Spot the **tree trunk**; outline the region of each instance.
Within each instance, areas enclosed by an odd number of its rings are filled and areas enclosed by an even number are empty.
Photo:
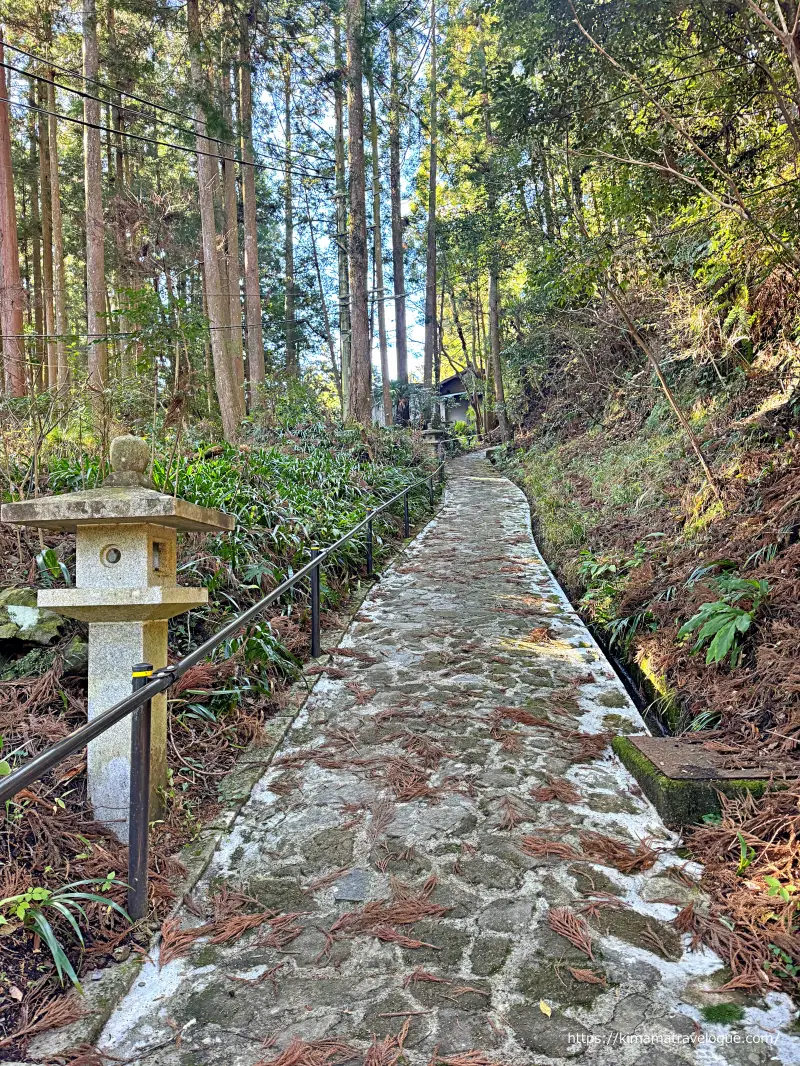
[[[42,237],[39,186],[38,136],[36,108],[36,82],[31,79],[29,89],[29,170],[29,175],[31,206],[31,239],[33,282],[33,315],[36,338],[35,346],[37,366],[38,388],[47,387],[47,371],[45,342],[44,301],[42,269]]]
[[[494,387],[495,411],[502,441],[508,441],[511,437],[506,413],[504,387],[500,351],[500,317],[499,272],[497,251],[493,248],[489,268],[489,334],[490,354]]]
[[[23,324],[25,295],[20,276],[19,253],[11,153],[10,113],[7,98],[5,68],[0,65],[0,331],[3,336],[3,357],[5,390],[12,397],[23,397],[26,393],[26,375]],[[3,39],[0,32],[0,63],[4,63]]]
[[[347,0],[348,108],[350,187],[349,259],[351,304],[351,357],[349,391],[349,417],[365,426],[371,423],[371,355],[369,347],[368,286],[368,261],[365,194],[363,68],[363,9],[361,0]]]
[[[473,376],[473,388],[471,392],[471,401],[476,417],[476,431],[480,435],[482,431],[480,405],[477,386],[479,377],[474,361],[474,324],[473,328],[473,354],[471,355],[459,314],[455,291],[445,260],[445,275],[443,283],[447,288],[455,328],[461,345],[462,353],[466,370]]]
[[[549,240],[555,239],[557,236],[551,191],[551,182],[548,164],[548,155],[545,147],[543,144],[541,154],[541,165],[542,187],[544,210],[544,214],[546,225],[546,234]]]
[[[307,191],[304,186],[303,190],[306,206],[306,212],[311,244],[312,254],[317,280],[325,333],[325,337],[330,355],[331,369],[340,404],[342,404],[342,385],[341,376],[336,360],[335,347],[323,282]]]
[[[46,339],[47,386],[51,391],[57,388],[57,370],[58,366],[55,328],[53,263],[51,179],[49,146],[48,119],[46,115],[39,113],[38,120],[39,159],[41,198],[42,248],[42,268],[44,327]],[[47,109],[47,94],[45,85],[41,81],[38,85],[39,107]]]
[[[489,361],[491,365],[494,388],[495,412],[502,442],[508,441],[511,437],[506,412],[504,388],[500,350],[500,305],[499,282],[499,237],[493,236],[490,250],[488,303],[489,319]],[[490,221],[496,212],[496,196],[494,154],[495,139],[493,133],[487,83],[485,55],[481,45],[481,64],[483,83],[483,102],[486,136],[486,140],[489,150],[489,164],[487,202]]]
[[[292,136],[292,102],[291,59],[287,53],[283,62],[284,92],[284,127],[285,149],[284,173],[285,273],[285,328],[286,370],[289,375],[295,377],[299,376],[299,363],[297,349],[295,306],[293,191]]]
[[[395,317],[395,341],[398,383],[408,385],[408,367],[403,235],[401,188],[400,133],[400,87],[397,34],[392,28],[389,39],[390,61],[390,106],[389,129],[390,157],[390,181],[393,273]]]
[[[100,103],[86,95],[84,99],[84,178],[86,245],[88,383],[93,404],[102,408],[102,394],[108,383],[108,355],[105,334],[109,331],[105,316],[106,306],[104,240],[104,218],[102,192],[102,172],[100,130]],[[83,74],[89,88],[97,80],[99,71],[96,0],[83,0],[82,24],[83,36]]]
[[[242,396],[241,405],[245,410],[244,373],[238,224],[238,201],[233,147],[224,147],[223,152],[223,187],[225,234],[225,247],[230,307],[229,316],[231,327],[229,338],[237,385]],[[230,66],[225,62],[222,71],[221,83],[222,93],[222,111],[226,132],[226,139],[233,139],[232,105],[232,87]]]
[[[380,172],[379,159],[379,141],[374,86],[374,73],[370,64],[369,78],[370,132],[372,163],[373,225],[373,252],[376,282],[375,289],[378,317],[379,341],[384,424],[389,427],[392,423],[392,408],[386,323],[382,240]]]
[[[433,379],[433,390],[435,398],[433,423],[434,427],[439,428],[442,422],[442,402],[440,397],[441,371],[442,360],[445,354],[444,343],[444,311],[445,289],[444,282],[441,287],[439,310],[437,317],[436,342],[434,356]]]
[[[68,328],[66,308],[66,277],[63,246],[63,228],[61,207],[59,165],[57,133],[56,104],[54,76],[52,71],[48,85],[48,108],[50,112],[48,128],[51,188],[52,234],[53,256],[53,278],[57,359],[56,384],[60,394],[69,387],[69,368],[66,351],[66,335]]]
[[[222,291],[217,260],[217,240],[213,196],[217,165],[212,143],[206,137],[206,124],[201,102],[204,94],[200,51],[201,41],[199,0],[187,0],[187,26],[190,57],[190,77],[195,103],[199,209],[201,221],[204,274],[215,382],[222,420],[225,440],[235,442],[244,412],[225,333],[229,309],[228,296]]]
[[[342,417],[348,418],[351,345],[350,295],[349,285],[347,195],[344,126],[344,79],[340,21],[337,13],[334,17],[334,56],[336,71],[334,86],[335,132],[336,221],[337,229],[338,285],[340,350],[342,386]]]
[[[435,0],[431,0],[431,59],[430,82],[430,145],[426,268],[425,313],[424,323],[425,331],[423,373],[424,390],[429,394],[432,387],[432,375],[436,344],[436,302],[437,290],[436,267],[436,197],[437,175],[437,64]],[[430,409],[430,395],[425,398],[424,419],[428,420]]]
[[[258,241],[255,182],[255,169],[252,165],[254,158],[252,123],[252,72],[248,16],[242,13],[240,20],[239,113],[242,160],[242,188],[244,235],[244,278],[247,333],[248,373],[251,407],[258,407],[263,399],[261,392],[265,382],[265,364],[258,257]]]

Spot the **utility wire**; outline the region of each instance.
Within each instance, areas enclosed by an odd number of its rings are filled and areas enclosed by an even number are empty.
[[[118,132],[102,124],[89,123],[82,119],[56,112],[6,97],[0,97],[0,101],[35,112],[52,116],[74,124],[111,133]],[[166,141],[126,132],[126,136],[134,140],[198,156],[208,156],[216,160],[221,158],[217,152],[209,152]],[[285,167],[246,161],[237,156],[227,157],[230,162],[235,162],[243,166],[251,166],[258,169],[283,173]],[[314,177],[326,180],[333,180],[331,175],[326,175],[321,172],[296,168],[295,172],[305,177]],[[196,135],[210,141],[214,138],[206,138],[204,133]]]
[[[126,98],[131,98],[154,110],[173,115],[192,123],[196,121],[193,116],[159,104],[155,101],[138,95],[126,93],[102,82],[87,78],[82,74],[56,64],[47,59],[4,42],[4,47],[42,64],[47,68],[91,84],[97,85]],[[194,136],[195,131],[147,114],[134,108],[129,107],[56,82],[52,78],[52,83],[58,88],[86,99],[90,99],[146,120],[151,118],[168,128]],[[285,153],[285,147],[266,138],[254,137],[252,141],[260,146],[266,145],[268,150],[280,153]],[[30,71],[3,63],[6,69],[49,84],[51,79],[36,74]],[[295,153],[319,159],[325,162],[333,162],[333,157],[319,155],[299,149],[292,149]],[[234,142],[206,134],[206,139],[238,150],[239,146]],[[111,131],[117,133],[128,135],[123,131]]]

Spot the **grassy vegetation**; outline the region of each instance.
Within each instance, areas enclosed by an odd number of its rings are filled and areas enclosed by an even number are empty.
[[[311,548],[328,546],[362,520],[369,511],[433,471],[434,465],[408,432],[341,427],[311,400],[283,422],[254,430],[239,447],[192,439],[167,429],[153,442],[152,479],[158,489],[236,515],[235,531],[220,536],[179,535],[179,582],[208,587],[209,605],[170,621],[169,653],[177,659],[308,561]],[[92,821],[80,756],[75,758],[10,802],[0,834],[4,860],[0,923],[4,937],[4,963],[0,983],[20,989],[27,1004],[47,997],[65,977],[77,983],[84,969],[110,959],[127,934],[128,918],[118,909],[124,901],[125,850],[106,829]],[[212,662],[193,667],[170,692],[169,771],[165,817],[152,829],[150,889],[154,918],[168,909],[181,868],[174,855],[215,814],[224,798],[225,780],[244,748],[261,737],[269,718],[286,713],[287,682],[296,678],[309,652],[309,589],[299,586],[220,650]],[[8,680],[0,683],[0,774],[9,771],[85,720],[85,667],[70,668],[70,649],[86,635],[82,625],[67,623],[53,646],[32,651],[21,641],[0,644]],[[30,437],[6,440],[7,499],[95,487],[105,475],[104,442],[88,439],[80,427],[72,426],[37,443],[34,464]],[[74,575],[74,536],[3,529],[8,581],[17,585],[66,584]],[[366,575],[365,537],[351,539],[324,568],[322,586],[323,625],[344,620],[338,612]],[[401,503],[375,521],[374,562],[378,571],[402,537]],[[103,886],[105,897],[88,894],[75,914],[65,893],[74,882]],[[412,524],[429,514],[428,487],[424,484],[409,494]],[[31,952],[33,936],[45,934],[50,952]],[[132,937],[146,943],[147,929],[134,929]]]

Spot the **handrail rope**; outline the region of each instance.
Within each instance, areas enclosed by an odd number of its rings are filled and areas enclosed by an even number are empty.
[[[178,662],[158,670],[151,681],[54,744],[0,780],[0,804],[9,801],[21,790],[36,781],[66,758],[83,748],[144,703],[171,687],[180,677],[242,628],[303,579],[371,521],[413,489],[428,482],[441,471],[445,464],[441,463],[432,474],[407,486],[389,500],[373,510],[359,523],[257,602],[239,615]]]

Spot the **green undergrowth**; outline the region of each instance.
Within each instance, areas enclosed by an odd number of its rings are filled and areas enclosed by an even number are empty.
[[[737,671],[753,669],[771,612],[784,596],[774,580],[778,558],[793,542],[791,524],[779,510],[784,500],[793,500],[795,438],[783,425],[748,424],[739,379],[720,385],[698,371],[675,380],[675,392],[714,473],[715,485],[708,484],[684,430],[656,388],[632,388],[633,377],[616,391],[575,406],[556,388],[540,397],[528,420],[530,427],[498,457],[503,469],[527,492],[538,544],[583,617],[640,682],[645,697],[668,730],[715,728],[725,716],[725,699],[733,698]],[[775,518],[762,514],[764,488],[768,488]],[[719,706],[704,703],[711,682]],[[766,542],[766,531],[778,529],[778,537]],[[785,495],[776,489],[784,479]]]
[[[236,518],[235,530],[217,535],[178,535],[178,582],[208,588],[209,604],[170,620],[169,645],[171,657],[180,658],[309,562],[313,548],[325,549],[358,525],[369,513],[410,485],[409,508],[412,526],[430,514],[428,478],[436,468],[410,432],[341,426],[312,403],[293,410],[291,420],[257,431],[252,429],[238,446],[177,438],[174,432],[156,441],[148,474],[157,489],[232,515]],[[214,653],[214,661],[222,667],[217,683],[181,697],[181,715],[216,722],[233,704],[271,694],[276,684],[296,678],[308,653],[310,617],[309,584],[304,580]],[[39,455],[40,492],[66,493],[99,486],[108,469],[99,446],[85,447],[87,440],[60,433]],[[323,613],[337,611],[366,577],[366,530],[362,530],[329,557],[321,571],[321,605]],[[39,581],[50,586],[68,584],[74,571],[74,536],[46,535],[47,557],[58,565],[38,570]],[[374,520],[373,561],[377,572],[402,537],[402,499]],[[53,656],[19,647],[18,661],[7,664],[5,676],[34,676],[50,667]],[[42,549],[34,534],[25,534],[20,571],[30,573],[32,557]]]

